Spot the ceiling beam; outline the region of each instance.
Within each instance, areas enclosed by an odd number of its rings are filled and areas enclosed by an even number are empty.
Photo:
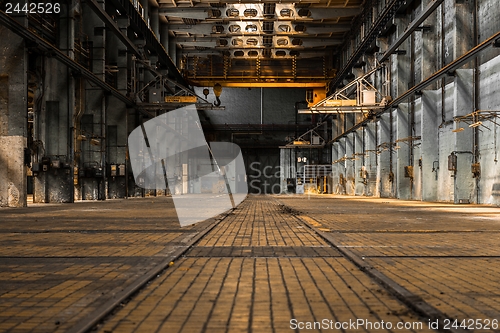
[[[207,80],[192,80],[196,81],[197,85],[205,87],[213,86],[215,82],[219,83],[222,87],[245,88],[259,87],[266,88],[325,88],[328,81],[318,82],[281,82],[236,82],[227,81]]]
[[[261,20],[265,18],[260,16],[254,17],[247,17],[241,14],[234,17],[226,15],[225,11],[222,11],[222,15],[219,17],[214,17],[210,16],[210,9],[208,8],[187,7],[183,8],[178,7],[174,8],[170,8],[160,7],[158,14],[169,17],[174,17],[196,19],[202,20],[211,18],[217,20],[234,20],[239,21],[243,19],[256,20]],[[331,19],[339,17],[346,17],[359,15],[363,9],[359,8],[309,8],[309,15],[305,16],[299,16],[297,11],[293,17],[281,17],[277,14],[276,19],[294,20],[292,21],[300,20],[307,21],[316,20]],[[296,8],[295,10],[300,10]]]

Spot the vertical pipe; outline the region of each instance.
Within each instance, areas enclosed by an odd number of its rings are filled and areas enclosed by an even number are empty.
[[[474,91],[473,95],[474,107],[473,105],[474,111],[479,110],[479,65],[478,58],[476,55],[474,58]],[[474,0],[473,7],[474,5],[473,14],[473,22],[474,46],[479,44],[478,24],[477,20],[478,16],[478,5],[477,0]],[[479,127],[475,127],[473,131],[474,135],[473,140],[473,163],[478,163],[480,150],[479,147]],[[476,203],[480,204],[480,176],[475,178],[476,192]]]
[[[70,74],[69,67],[66,66],[68,83],[67,92],[68,109],[67,114],[67,125],[68,131],[67,135],[68,149],[68,160],[71,172],[70,190],[70,194],[69,202],[74,202],[75,194],[73,176],[74,178],[74,159],[75,151],[74,124],[75,94],[75,78]],[[74,37],[75,33],[74,14],[73,8],[75,7],[75,1],[73,0],[67,14],[68,19],[67,26],[67,44],[68,56],[72,59],[74,59],[74,47],[75,41]]]
[[[415,130],[415,94],[412,94],[410,98],[411,98],[409,114],[409,128],[408,132],[409,138],[409,166],[414,166],[414,145],[413,138]],[[415,84],[415,35],[413,31],[410,36],[410,74],[411,76],[410,81],[410,85],[413,87]],[[413,199],[414,181],[413,174],[410,178],[410,199]],[[413,15],[411,15],[411,22],[413,19]]]
[[[445,58],[444,54],[445,42],[445,17],[444,4],[443,2],[440,6],[441,10],[441,67],[442,69],[445,65]],[[444,76],[441,80],[441,116],[443,125],[446,121],[445,110],[445,88],[446,80]]]
[[[263,123],[263,89],[261,86],[260,93],[260,110],[261,126]]]
[[[102,182],[101,186],[100,200],[106,200],[106,110],[107,104],[106,99],[107,99],[104,93],[102,97],[101,112],[101,157],[102,177],[101,182]]]
[[[389,170],[389,175],[390,173],[392,179],[391,184],[391,195],[393,194],[394,186],[395,180],[394,182],[393,163],[393,155],[394,151],[393,142],[393,111],[391,108],[390,115],[390,122],[389,127],[390,131],[389,146],[389,163],[390,161]]]
[[[129,195],[129,147],[128,143],[129,127],[129,110],[128,108],[126,109],[125,120],[126,134],[127,138],[126,142],[125,163],[125,198],[128,199]]]

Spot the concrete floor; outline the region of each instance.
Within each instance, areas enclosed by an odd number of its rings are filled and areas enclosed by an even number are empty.
[[[462,205],[323,195],[305,196],[251,196],[232,213],[189,227],[180,228],[175,220],[175,211],[170,199],[166,197],[31,206],[23,209],[0,209],[0,332],[84,332],[104,312],[113,311],[93,328],[101,332],[335,332],[430,332],[428,317],[452,319],[448,326],[454,332],[453,321],[474,328],[474,332],[500,332],[497,321],[500,317],[500,209],[486,206]],[[316,321],[322,322],[323,330],[306,329]],[[357,326],[351,325],[357,320],[365,320]],[[448,322],[441,320],[439,329]],[[398,329],[402,322],[409,326]]]

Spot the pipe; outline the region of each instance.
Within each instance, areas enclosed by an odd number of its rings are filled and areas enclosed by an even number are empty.
[[[442,69],[445,65],[445,58],[444,54],[445,42],[445,12],[443,7],[441,7],[441,67]],[[441,80],[441,111],[442,125],[446,122],[445,103],[445,90],[446,80],[444,76]]]
[[[70,202],[74,202],[75,193],[74,188],[74,183],[73,179],[74,175],[73,169],[74,171],[75,138],[72,118],[74,118],[75,101],[75,78],[71,75],[68,67],[66,67],[68,85],[67,90],[68,112],[67,125],[68,131],[67,135],[69,155],[68,159],[71,171],[70,191],[71,193]],[[67,44],[68,55],[74,62],[75,26],[75,22],[74,11],[69,7],[67,15]],[[73,0],[70,7],[74,8],[75,4]]]
[[[411,74],[410,82],[411,86],[415,86],[415,34],[411,32],[410,37],[410,76]],[[415,95],[413,94],[410,98],[409,122],[408,135],[411,137],[413,137],[415,133]],[[409,144],[409,165],[413,167],[415,158],[414,155],[414,141],[410,139]],[[414,185],[414,179],[413,174],[410,179],[410,199],[413,199]]]
[[[107,116],[106,118],[107,110],[107,98],[105,94],[102,95],[101,113],[101,157],[102,177],[100,189],[101,191],[99,200],[106,200],[106,176],[107,172],[106,163],[106,132]]]
[[[129,199],[129,144],[127,139],[126,141],[125,164],[125,199]],[[125,120],[125,124],[126,134],[128,138],[129,132],[129,110],[130,109],[126,108]],[[167,190],[168,192],[168,186],[167,188],[166,192]]]
[[[260,91],[260,110],[261,112],[260,111],[261,121],[261,126],[263,123],[263,89],[261,86]]]
[[[473,77],[474,84],[474,92],[473,96],[474,106],[473,105],[474,111],[479,111],[479,96],[480,92],[479,79],[479,66],[478,57],[475,57],[474,62],[474,79]],[[473,149],[474,153],[473,158],[473,163],[478,163],[480,154],[479,139],[479,127],[474,127],[473,131],[474,135],[473,140]],[[478,30],[478,24],[477,20],[478,16],[478,7],[477,0],[474,0],[473,6],[474,7],[472,15],[473,15],[474,44],[477,45],[479,41]],[[480,200],[479,193],[480,195],[480,177],[475,177],[476,197],[476,203],[479,204]]]

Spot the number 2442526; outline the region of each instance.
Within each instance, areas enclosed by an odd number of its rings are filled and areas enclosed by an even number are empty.
[[[18,14],[23,13],[28,14],[56,14],[60,13],[61,9],[60,3],[23,3],[25,4],[7,2],[5,5],[5,14]]]

